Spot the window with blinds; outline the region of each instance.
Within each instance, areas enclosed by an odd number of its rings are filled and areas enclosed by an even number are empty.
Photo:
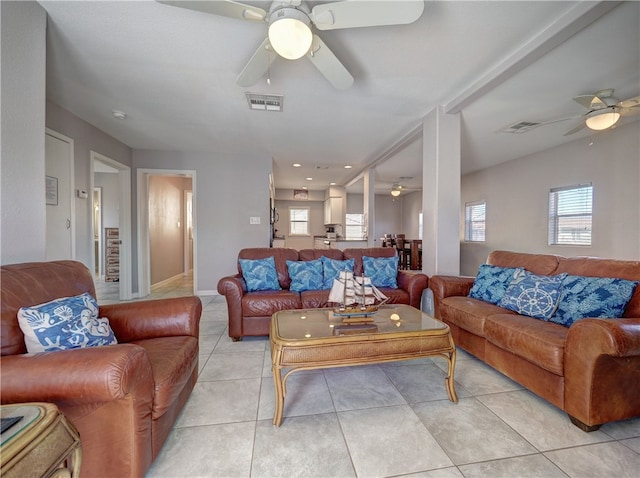
[[[347,213],[345,216],[345,238],[347,239],[362,240],[364,237],[364,214],[353,214]]]
[[[289,229],[290,235],[309,235],[309,208],[289,208]]]
[[[551,189],[549,194],[548,245],[581,245],[586,246],[591,245],[592,237],[592,206],[593,192],[592,183]]]
[[[476,201],[476,202],[465,203],[465,241],[470,242],[485,242],[485,227],[486,223],[485,219],[486,215],[486,203],[483,201]]]

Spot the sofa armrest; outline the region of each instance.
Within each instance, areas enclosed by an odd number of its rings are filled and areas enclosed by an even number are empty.
[[[242,331],[243,329],[242,298],[247,290],[245,282],[242,275],[238,274],[233,276],[224,277],[219,280],[217,287],[218,292],[226,298],[228,312],[229,336],[235,339],[240,339],[243,335]]]
[[[472,287],[475,277],[457,276],[435,275],[430,278],[429,286],[433,293],[434,299],[434,309],[436,318],[440,318],[440,303],[444,298],[452,296],[467,296]]]
[[[154,385],[151,367],[146,351],[142,347],[132,344],[116,345],[31,354],[5,356],[0,359],[2,371],[2,382],[1,403],[41,402],[53,402],[70,407],[92,404],[100,404],[132,396],[141,403],[149,402],[149,412],[154,393]]]
[[[199,323],[203,306],[197,296],[183,297],[113,304],[100,306],[99,313],[101,317],[107,317],[118,341],[122,343],[153,338],[173,336],[188,336],[199,337]]]
[[[399,270],[397,277],[397,283],[399,288],[408,292],[410,297],[410,306],[420,309],[420,304],[423,290],[427,288],[429,283],[429,278],[425,274],[413,271]]]
[[[626,318],[622,319],[581,319],[570,327],[565,346],[565,409],[569,415],[590,426],[640,415],[640,339],[640,318]]]

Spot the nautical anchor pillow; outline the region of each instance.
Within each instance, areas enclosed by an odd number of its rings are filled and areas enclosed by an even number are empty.
[[[36,353],[117,344],[117,340],[110,326],[107,318],[98,318],[98,303],[88,292],[77,296],[61,298],[37,306],[19,308],[18,319],[19,325],[24,334],[28,353]]]

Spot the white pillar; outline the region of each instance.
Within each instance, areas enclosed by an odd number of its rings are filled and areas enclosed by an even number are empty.
[[[375,209],[375,170],[372,168],[368,168],[363,175],[363,211],[365,218],[365,225],[367,233],[367,247],[374,247],[374,231]]]
[[[438,107],[426,116],[423,126],[423,197],[422,201],[423,219],[422,270],[429,276],[437,274],[458,275],[460,270],[460,196],[461,192],[460,181],[460,114],[445,114],[442,107]]]

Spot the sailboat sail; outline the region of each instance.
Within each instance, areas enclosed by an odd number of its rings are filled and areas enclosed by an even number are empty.
[[[349,271],[341,271],[338,278],[334,279],[333,286],[329,295],[329,302],[339,303],[342,307],[357,306],[369,306],[386,302],[389,298],[372,284],[370,277],[354,277],[353,273]]]

